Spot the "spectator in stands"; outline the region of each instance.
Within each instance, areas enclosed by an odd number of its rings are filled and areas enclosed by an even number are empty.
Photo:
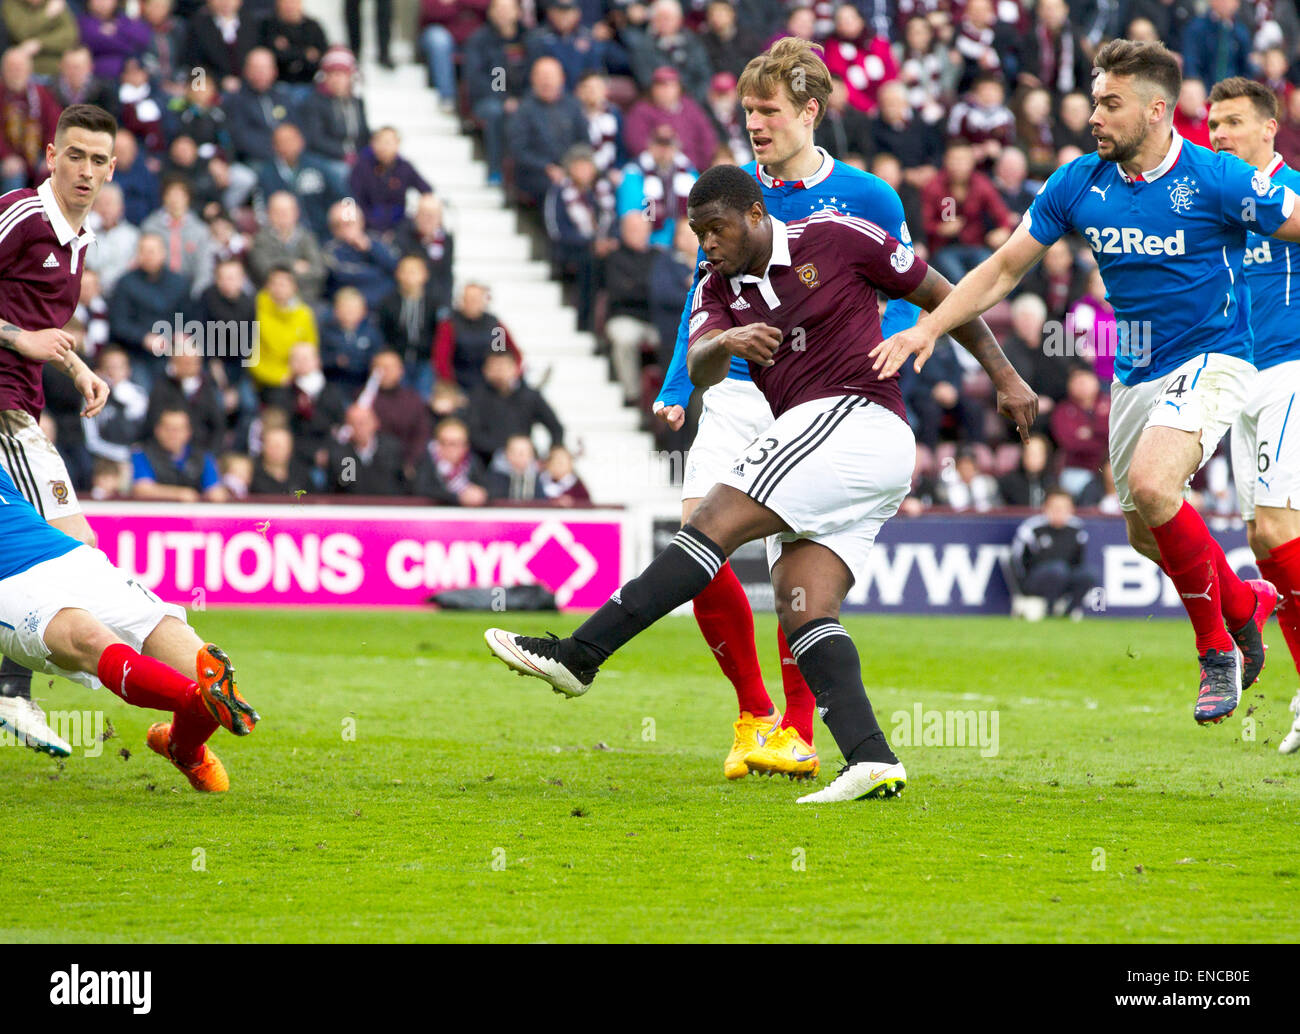
[[[666,125],[672,129],[690,164],[697,169],[708,169],[718,144],[718,136],[709,117],[693,97],[684,94],[679,74],[674,68],[664,66],[654,71],[648,96],[634,104],[627,113],[624,131],[627,150],[637,156],[648,149],[656,129]]]
[[[0,61],[0,78],[3,84],[0,96],[0,185],[3,191],[40,184],[49,174],[45,161],[45,144],[53,139],[60,111],[58,103],[46,88],[33,80],[33,63],[28,51],[20,46],[5,51]]]
[[[1002,55],[1014,55],[1018,50],[1015,32],[1008,26],[999,23],[992,0],[969,0],[956,27],[955,48],[962,60],[962,70],[957,86],[958,92],[966,92],[980,74],[1000,75],[1002,71]]]
[[[474,117],[482,125],[484,154],[488,167],[488,183],[500,183],[505,140],[505,121],[515,113],[524,97],[529,78],[529,66],[524,45],[525,31],[521,23],[518,0],[492,0],[487,12],[487,22],[467,39],[463,48],[461,74],[467,88],[470,108]]]
[[[485,474],[481,460],[470,450],[468,430],[464,422],[453,417],[439,422],[432,438],[424,450],[416,469],[413,481],[413,494],[433,501],[440,505],[482,506],[488,501],[489,494],[484,486]]]
[[[844,2],[836,4],[834,12],[834,34],[826,40],[825,63],[832,74],[845,80],[850,105],[865,113],[872,113],[877,106],[876,95],[882,83],[897,78],[899,69],[887,39],[877,35],[855,3]]]
[[[1280,111],[1286,112],[1288,99],[1296,86],[1287,79],[1288,62],[1285,50],[1280,47],[1272,47],[1264,51],[1261,60],[1260,80],[1276,93]]]
[[[239,422],[242,389],[250,402],[255,402],[255,395],[251,383],[246,385],[245,363],[251,356],[252,343],[256,338],[256,302],[242,263],[229,259],[216,263],[213,284],[198,298],[198,319],[204,322],[206,332],[212,335],[224,334],[228,345],[223,356],[210,353],[209,372],[221,390],[227,422]]]
[[[371,377],[361,398],[368,398],[380,422],[381,430],[398,441],[402,446],[403,466],[408,475],[412,472],[431,436],[430,414],[423,398],[405,384],[405,366],[400,355],[394,351],[386,349],[374,356],[371,365]]]
[[[1063,321],[1070,303],[1080,296],[1086,288],[1086,274],[1076,265],[1071,247],[1066,239],[1061,239],[1049,248],[1042,261],[1022,281],[1023,292],[1037,294],[1045,302],[1047,309],[1046,318],[1055,321]]]
[[[676,221],[686,218],[686,200],[698,176],[686,155],[679,150],[677,137],[670,126],[660,125],[653,130],[648,148],[626,167],[617,192],[617,210],[620,218],[632,210],[648,217],[651,223],[651,243],[656,246],[671,247]]]
[[[587,129],[580,105],[575,98],[564,93],[564,72],[558,61],[549,57],[540,57],[534,63],[530,74],[531,92],[520,104],[507,129],[507,148],[514,161],[516,186],[522,202],[529,206],[541,205],[550,186],[563,180],[563,156],[572,145],[587,141]]]
[[[516,435],[509,438],[501,451],[494,459],[485,476],[485,487],[490,499],[508,501],[534,501],[545,499],[539,479],[540,470],[534,446],[530,438],[524,435]]]
[[[1207,95],[1205,85],[1200,79],[1185,77],[1182,82],[1178,103],[1174,110],[1173,127],[1184,139],[1203,147],[1210,148]]]
[[[953,140],[945,151],[943,171],[922,190],[925,227],[931,253],[928,261],[954,284],[986,258],[1008,238],[1017,220],[1008,210],[990,180],[976,169],[975,151],[968,142]]]
[[[725,147],[731,160],[740,165],[754,159],[746,127],[746,118],[737,93],[737,79],[729,72],[719,72],[712,77],[706,99],[705,110],[713,124],[720,145]]]
[[[294,436],[289,429],[276,427],[266,430],[263,435],[261,453],[257,460],[250,486],[250,495],[294,495],[307,492],[314,488],[310,468],[296,456]]]
[[[1022,88],[1046,88],[1056,99],[1074,91],[1088,89],[1091,78],[1091,63],[1084,50],[1084,39],[1070,18],[1070,9],[1064,0],[1037,0],[1033,31],[1021,39],[1018,54],[1020,70],[1018,80]]]
[[[190,70],[184,63],[187,48],[188,28],[183,18],[176,17],[171,0],[142,0],[140,7],[140,16],[149,28],[150,39],[143,58],[150,75],[162,81],[169,92],[178,91]]]
[[[332,293],[347,285],[361,290],[369,309],[374,309],[389,291],[398,257],[380,240],[367,232],[365,218],[355,205],[339,202],[330,207],[328,219],[331,237],[324,247],[324,258],[328,275],[327,288]]]
[[[167,151],[168,129],[168,98],[160,85],[151,81],[139,57],[132,56],[125,59],[123,69],[117,78],[116,95],[113,107],[120,127],[131,132],[139,144],[145,151],[152,166],[157,169],[156,159]]]
[[[1025,442],[1017,467],[999,479],[999,493],[1005,505],[1041,508],[1046,500],[1048,494],[1057,489],[1056,479],[1048,468],[1052,445],[1042,434],[1034,434]]]
[[[949,43],[939,38],[927,17],[917,14],[907,18],[904,28],[899,77],[905,88],[908,106],[927,124],[940,123],[944,118],[962,70],[960,62],[954,59],[954,52]]]
[[[1016,137],[1027,159],[1029,175],[1037,180],[1044,181],[1056,167],[1056,156],[1057,146],[1055,138],[1057,127],[1052,116],[1053,106],[1051,94],[1044,88],[1027,90],[1021,97],[1016,125]]]
[[[428,66],[430,83],[438,93],[440,106],[446,111],[454,110],[457,100],[456,77],[456,60],[459,51],[473,33],[483,25],[489,4],[486,0],[420,0],[418,41]]]
[[[255,19],[247,16],[241,10],[242,0],[207,0],[204,9],[188,20],[185,63],[192,68],[203,68],[216,77],[222,91],[229,94],[239,88],[239,78],[246,56],[258,42],[258,27]]]
[[[258,42],[274,54],[279,81],[291,87],[299,100],[310,92],[328,43],[323,28],[317,20],[303,14],[303,0],[275,0],[274,12],[261,23]]]
[[[147,233],[140,236],[135,267],[120,278],[110,298],[109,307],[113,340],[127,347],[139,378],[147,387],[162,369],[164,356],[171,345],[170,331],[189,308],[190,284],[186,277],[167,268],[167,243],[157,234]]]
[[[320,63],[324,79],[321,88],[306,99],[299,108],[299,117],[304,137],[311,142],[311,153],[324,160],[330,168],[336,196],[346,196],[350,171],[358,153],[369,141],[370,135],[363,101],[354,94],[356,63],[351,54],[342,48],[331,47]]]
[[[391,234],[405,217],[408,191],[414,190],[423,195],[431,194],[434,190],[409,161],[399,154],[400,136],[393,127],[383,127],[374,133],[368,146],[361,152],[352,168],[350,176],[351,195],[364,213],[367,224],[374,233]]]
[[[211,235],[206,224],[191,208],[191,188],[183,178],[167,181],[163,188],[162,207],[145,219],[141,226],[142,234],[155,234],[165,242],[167,255],[166,264],[170,271],[184,276],[190,285],[191,293],[201,293],[211,281],[213,266],[212,244]]]
[[[618,171],[627,159],[623,129],[623,117],[621,111],[608,100],[608,85],[605,75],[596,71],[589,71],[581,77],[574,93],[581,106],[588,130],[587,140],[593,151],[593,160],[601,177],[618,176]]]
[[[787,10],[784,27],[772,34],[767,43],[768,47],[779,39],[790,36],[814,42],[818,37],[816,16],[811,6],[803,0],[796,0]]]
[[[241,501],[248,497],[254,472],[254,466],[252,458],[244,454],[231,452],[221,455],[218,460],[218,471],[221,477],[221,483],[226,489],[232,501]]]
[[[1086,562],[1087,533],[1074,513],[1074,505],[1068,493],[1058,490],[1049,494],[1043,505],[1042,513],[1023,522],[1017,530],[1011,549],[1011,563],[1021,595],[1046,597],[1050,612],[1059,615],[1067,614],[1076,620],[1082,617],[1084,599],[1099,581]]]
[[[945,421],[951,421],[969,443],[982,442],[984,437],[984,410],[980,403],[962,392],[963,373],[953,345],[946,337],[937,342],[933,353],[919,373],[910,369],[902,373],[900,387],[903,391],[913,429],[919,442],[932,449],[937,446]]]
[[[126,58],[140,56],[149,44],[150,30],[147,24],[119,10],[117,0],[88,0],[85,12],[79,19],[80,40],[93,55],[94,75],[110,82],[119,78]]]
[[[130,465],[102,458],[95,458],[92,465],[92,486],[89,494],[92,499],[99,501],[116,499],[129,493]]]
[[[140,231],[124,218],[125,208],[122,188],[115,182],[106,182],[95,201],[89,221],[96,235],[95,246],[89,249],[86,256],[87,269],[93,269],[99,273],[105,295],[111,296],[119,279],[129,268],[137,253]]]
[[[379,62],[382,67],[389,69],[394,67],[390,54],[390,49],[393,14],[392,0],[375,0],[375,22]],[[344,0],[344,8],[350,54],[360,55],[362,46],[361,19],[361,0]]]
[[[176,180],[183,180],[191,190],[191,207],[202,217],[221,208],[221,193],[210,171],[210,163],[200,160],[197,146],[192,136],[181,134],[173,137],[161,170],[161,178],[164,183]]]
[[[1036,192],[1027,183],[1028,165],[1025,153],[1017,147],[1008,147],[1001,152],[994,167],[992,182],[1007,209],[1017,217],[1023,216],[1033,202]]]
[[[879,109],[872,125],[872,148],[874,152],[895,155],[901,164],[905,181],[918,190],[924,189],[937,173],[942,157],[940,135],[937,127],[931,126],[915,116],[908,103],[906,90],[900,82],[890,82],[881,87],[878,93]]]
[[[504,351],[521,364],[522,357],[507,329],[487,308],[489,297],[488,290],[484,285],[469,281],[463,287],[459,303],[448,318],[437,327],[435,342],[435,368],[440,379],[457,385],[467,395],[484,384],[483,373],[484,363],[491,354]]]
[[[437,305],[430,292],[427,265],[421,255],[408,255],[400,259],[396,268],[394,290],[381,301],[377,309],[378,324],[385,344],[401,356],[405,367],[407,383],[422,396],[428,396],[434,380],[432,360],[434,337],[437,324]]]
[[[326,278],[324,257],[315,235],[300,223],[298,199],[288,191],[276,191],[269,196],[266,206],[267,221],[254,237],[249,257],[249,269],[256,282],[263,282],[275,266],[290,265],[297,278],[300,293],[304,301],[314,304],[320,299]]]
[[[1003,148],[1014,141],[1014,116],[1004,103],[1005,91],[1001,79],[991,74],[977,78],[971,92],[953,107],[948,124],[949,141],[962,140],[971,145],[978,170],[987,174]]]
[[[1052,409],[1051,431],[1058,448],[1059,481],[1062,488],[1076,499],[1091,486],[1098,476],[1101,465],[1106,462],[1110,404],[1109,397],[1100,393],[1098,379],[1092,370],[1077,365],[1069,372],[1066,398]]]
[[[681,4],[676,0],[655,0],[650,6],[649,21],[646,30],[631,35],[630,65],[639,86],[643,89],[651,88],[655,71],[665,66],[677,71],[682,88],[694,99],[702,104],[713,71],[706,48],[700,38],[685,28]],[[629,142],[629,150],[639,150],[636,146]]]
[[[77,24],[72,11],[66,4],[55,0],[4,0],[2,8],[3,22],[9,41],[31,61],[36,74],[42,77],[52,77],[58,72],[61,54],[77,45],[79,37]]]
[[[566,88],[572,92],[584,73],[591,71],[605,72],[605,59],[608,42],[595,36],[590,28],[582,23],[582,13],[576,0],[552,0],[546,5],[544,19],[528,35],[526,41],[529,59],[534,62],[541,57],[552,57],[563,67]]]
[[[229,213],[221,208],[215,208],[205,218],[212,236],[214,261],[218,262],[233,258],[241,262],[245,261],[251,244],[249,238],[237,229]]]
[[[189,83],[184,94],[171,100],[164,129],[167,136],[187,135],[194,140],[200,157],[206,162],[231,153],[233,146],[226,115],[215,79],[209,76],[195,76]],[[127,82],[143,83],[148,78],[140,59],[132,58],[126,62],[123,92],[125,96]],[[159,152],[166,149],[166,136],[161,146],[155,148],[147,142],[142,128],[137,128],[129,121],[124,122],[151,151]],[[161,103],[165,98],[160,89],[153,93]]]
[[[154,424],[152,437],[132,453],[133,478],[132,497],[139,499],[184,502],[194,502],[203,499],[214,502],[226,501],[227,496],[213,457],[192,445],[190,419],[186,409],[162,410]]]
[[[1209,9],[1205,14],[1190,20],[1183,35],[1182,46],[1184,76],[1212,83],[1234,76],[1253,77],[1250,58],[1252,48],[1249,30],[1237,20],[1241,0],[1209,0]]]
[[[252,165],[259,162],[271,161],[274,155],[272,139],[275,128],[292,119],[293,99],[290,89],[279,81],[275,57],[268,48],[258,47],[250,51],[244,62],[243,79],[237,90],[227,93],[222,103],[225,110],[235,156],[241,162]]]
[[[1054,140],[1056,148],[1074,147],[1083,153],[1091,153],[1096,150],[1096,140],[1091,131],[1089,120],[1092,110],[1091,100],[1084,93],[1070,93],[1062,99],[1060,106],[1060,115]]]
[[[705,14],[706,21],[699,37],[707,54],[709,67],[716,73],[728,72],[737,80],[750,59],[764,50],[764,40],[754,23],[738,21],[736,8],[730,0],[709,0]]]
[[[321,359],[328,378],[351,393],[365,384],[372,358],[383,345],[383,339],[376,324],[369,315],[365,298],[357,288],[345,287],[334,293],[332,313],[321,328]]]
[[[454,235],[445,229],[443,219],[443,203],[435,194],[424,194],[419,198],[414,215],[400,224],[394,236],[394,250],[400,255],[419,255],[424,258],[429,277],[429,289],[438,317],[442,318],[450,310],[453,278],[454,252]]]
[[[103,292],[101,278],[95,270],[85,269],[82,275],[79,297],[74,317],[84,329],[85,339],[84,357],[88,362],[93,360],[100,350],[109,343],[111,336],[111,327],[107,300]]]
[[[127,354],[121,347],[110,346],[99,352],[95,362],[96,373],[109,385],[109,395],[104,407],[96,416],[83,418],[86,446],[91,455],[118,463],[130,463],[132,446],[141,440],[148,426],[146,419],[149,402],[149,394],[132,379],[131,363]]]
[[[996,479],[979,469],[974,452],[964,447],[957,452],[954,462],[944,466],[940,474],[938,486],[939,501],[957,511],[974,510],[978,512],[984,512],[1000,504]]]
[[[1071,307],[1067,316],[1067,324],[1072,330],[1071,338],[1075,343],[1080,356],[1090,360],[1104,392],[1109,393],[1118,347],[1118,337],[1113,308],[1106,299],[1106,289],[1099,270],[1094,267],[1088,277],[1086,292]]]
[[[61,107],[82,103],[93,104],[114,112],[116,104],[115,92],[108,82],[94,76],[93,61],[90,51],[85,46],[74,46],[63,52],[59,59],[58,74],[50,85],[51,94]]]
[[[286,122],[278,126],[272,134],[272,159],[257,164],[258,187],[262,198],[266,199],[278,192],[284,191],[296,197],[301,207],[302,217],[314,234],[323,235],[327,232],[330,207],[340,198],[333,185],[333,174],[328,163],[306,151],[303,132],[294,123]]]
[[[867,115],[849,105],[847,88],[843,79],[833,75],[831,93],[828,99],[826,113],[815,130],[814,143],[826,150],[833,158],[860,163],[859,167],[865,168],[874,153],[872,141],[873,122]]]
[[[401,447],[397,442],[379,432],[379,421],[373,409],[355,403],[347,410],[344,424],[330,449],[328,464],[327,491],[338,494],[364,496],[395,496],[403,493],[404,484]]]
[[[257,361],[247,368],[257,389],[265,397],[268,390],[283,387],[289,379],[289,355],[294,345],[305,341],[318,346],[319,340],[315,317],[311,308],[300,298],[296,277],[291,267],[282,265],[272,268],[263,289],[256,295],[256,311],[259,330],[259,347]]]
[[[903,206],[905,220],[908,226],[918,228],[918,233],[914,236],[913,247],[919,257],[928,260],[929,250],[919,231],[924,224],[920,194],[915,186],[904,178],[904,172],[897,158],[890,153],[876,153],[870,164],[869,171],[890,185],[899,196]]]
[[[322,369],[319,349],[307,343],[299,343],[292,348],[289,357],[290,379],[276,402],[288,413],[298,461],[306,467],[324,470],[328,461],[328,454],[335,430],[343,424],[347,403],[341,389],[327,380]]]
[[[173,345],[173,355],[167,360],[163,375],[156,378],[149,392],[149,402],[145,426],[155,426],[160,415],[166,410],[184,410],[190,416],[191,440],[196,451],[218,453],[223,448],[226,426],[226,412],[220,389],[204,369],[204,359],[197,342],[183,340]]]
[[[485,360],[483,370],[484,383],[469,393],[470,435],[473,449],[488,464],[509,438],[517,434],[531,437],[533,427],[540,422],[547,430],[552,444],[563,444],[563,427],[550,406],[540,393],[523,382],[518,361],[507,352],[491,352]]]
[[[597,278],[597,264],[616,244],[610,237],[615,213],[615,198],[613,189],[606,180],[599,178],[591,148],[584,144],[577,144],[564,155],[565,178],[548,191],[543,208],[544,225],[551,244],[551,257],[554,274],[564,281],[575,284],[579,332],[591,330]]]
[[[1016,296],[1010,304],[1012,333],[1002,341],[1004,352],[1025,381],[1030,385],[1039,397],[1039,416],[1033,428],[1042,432],[1050,426],[1050,417],[1056,404],[1066,397],[1069,373],[1075,362],[1063,356],[1046,354],[1044,348],[1045,324],[1049,314],[1041,297],[1028,291]],[[1053,330],[1060,330],[1059,322]]]
[[[610,342],[611,356],[617,380],[622,387],[625,404],[639,406],[641,393],[642,353],[648,348],[656,352],[660,349],[660,331],[653,321],[650,305],[652,276],[659,253],[650,246],[650,222],[640,210],[626,212],[619,221],[620,236],[618,246],[605,260],[605,282],[607,297],[607,314],[605,333]],[[679,319],[685,293],[679,288],[677,300],[677,314]],[[682,219],[678,225],[688,225]]]
[[[590,505],[591,499],[588,489],[574,471],[572,454],[563,445],[553,445],[549,451],[544,468],[538,476],[538,485],[542,498],[558,506]]]
[[[1300,162],[1300,90],[1295,90],[1290,95],[1275,138],[1275,147],[1293,167]]]
[[[649,320],[656,330],[658,349],[658,364],[666,371],[674,351],[684,303],[694,280],[698,251],[698,241],[685,220],[678,220],[675,230],[672,249],[656,249],[650,274],[649,289]],[[608,284],[609,268],[607,264],[606,275]]]
[[[130,131],[119,127],[116,137],[114,154],[115,158],[114,181],[123,193],[125,217],[127,221],[137,226],[153,211],[159,206],[161,200],[160,183],[146,161],[139,156],[138,145],[134,136]]]

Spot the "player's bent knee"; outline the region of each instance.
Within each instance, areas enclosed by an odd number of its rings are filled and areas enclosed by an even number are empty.
[[[57,613],[47,626],[44,636],[45,643],[55,664],[68,670],[95,671],[98,665],[99,657],[108,646],[120,641],[111,631],[87,611],[74,608],[65,608]]]
[[[1253,533],[1248,529],[1248,540],[1256,556],[1263,556],[1275,549],[1300,536],[1300,511],[1290,509],[1268,508],[1261,507],[1256,514]]]

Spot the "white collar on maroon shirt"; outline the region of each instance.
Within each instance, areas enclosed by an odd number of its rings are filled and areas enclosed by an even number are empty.
[[[757,166],[756,170],[758,178],[763,185],[768,187],[779,186],[800,186],[808,188],[818,185],[830,175],[834,168],[834,160],[824,148],[819,146],[814,149],[821,155],[822,160],[817,170],[810,176],[798,181],[781,180],[775,179],[769,175],[761,164]]]
[[[65,246],[76,237],[77,242],[74,246],[73,251],[79,251],[95,240],[95,235],[88,225],[84,225],[79,235],[74,231],[61,210],[53,193],[52,182],[49,178],[37,187],[37,195],[60,244]]]
[[[740,295],[743,284],[750,283],[757,284],[761,295],[769,308],[774,310],[780,306],[780,302],[770,282],[770,271],[773,266],[791,266],[791,257],[786,224],[777,218],[769,216],[772,226],[772,254],[761,278],[749,273],[730,278],[730,283],[735,294]]]
[[[1138,181],[1152,182],[1160,178],[1172,168],[1180,155],[1183,143],[1183,139],[1176,129],[1172,129],[1171,144],[1163,160],[1152,170],[1142,173]],[[1116,168],[1124,182],[1132,184],[1135,180],[1127,175],[1122,166],[1117,164]]]

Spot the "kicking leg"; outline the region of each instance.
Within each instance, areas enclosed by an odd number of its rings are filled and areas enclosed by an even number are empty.
[[[788,529],[777,515],[734,488],[718,484],[710,491],[688,524],[679,531],[672,543],[638,576],[627,583],[567,639],[526,637],[493,628],[484,633],[490,650],[516,672],[543,678],[555,691],[573,697],[587,692],[600,666],[614,652],[646,628],[708,587],[728,555],[743,543]]]

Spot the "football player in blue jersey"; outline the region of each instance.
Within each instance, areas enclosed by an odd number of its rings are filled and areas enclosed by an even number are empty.
[[[897,192],[880,178],[838,161],[813,143],[814,131],[824,115],[832,86],[829,72],[818,54],[822,47],[791,37],[780,40],[746,66],[737,84],[755,160],[742,167],[758,178],[768,213],[786,222],[827,209],[870,220],[910,247],[911,239]],[[724,762],[724,776],[734,780],[755,771],[807,778],[817,775],[820,763],[812,746],[814,698],[779,628],[778,641],[786,706],[784,715],[777,712],[765,689],[756,652],[752,611],[740,582],[728,562],[694,603],[694,613],[708,645],[737,692],[740,715],[734,725],[733,745]],[[752,381],[746,361],[734,358],[727,379],[707,389],[696,435],[685,466],[682,495],[682,520],[685,525],[703,498],[774,420],[769,406]],[[654,409],[675,430],[682,426],[693,389],[686,363],[691,298],[704,256],[699,252],[695,280],[684,302],[675,351]],[[886,335],[913,325],[918,309],[902,299],[888,302],[882,327]]]
[[[1300,383],[1300,244],[1274,240],[1252,231],[1248,233],[1243,268],[1251,299],[1250,320],[1254,338],[1254,365],[1261,372],[1231,433],[1232,459],[1242,517],[1247,524],[1249,542],[1263,576],[1276,586],[1281,600],[1276,614],[1294,661],[1300,670],[1300,525],[1300,431],[1291,421],[1293,414],[1300,425],[1300,407],[1294,407]],[[1277,96],[1269,87],[1239,76],[1217,82],[1211,91],[1208,124],[1213,150],[1238,156],[1274,182],[1300,192],[1300,173],[1289,167],[1273,147],[1279,119]],[[1289,754],[1300,748],[1300,695],[1298,691],[1290,705],[1297,718],[1278,749]]]
[[[1186,143],[1171,126],[1182,74],[1175,58],[1162,44],[1119,40],[1109,42],[1096,52],[1091,125],[1099,150],[1069,162],[1050,177],[1014,234],[994,255],[967,275],[938,309],[875,349],[877,367],[883,374],[895,373],[910,355],[923,365],[939,335],[987,310],[1007,295],[1054,242],[1070,230],[1082,235],[1096,257],[1118,328],[1108,453],[1132,546],[1161,566],[1177,587],[1195,631],[1201,678],[1193,716],[1198,723],[1218,723],[1235,711],[1243,688],[1253,683],[1263,665],[1262,628],[1278,601],[1275,587],[1264,579],[1247,582],[1237,577],[1200,516],[1183,498],[1187,483],[1242,412],[1256,379],[1249,293],[1242,273],[1248,233],[1300,241],[1300,219],[1294,191],[1238,158]]]
[[[224,652],[200,639],[188,624],[184,609],[164,602],[138,582],[115,569],[103,553],[48,524],[18,490],[4,468],[0,471],[0,651],[33,669],[58,674],[92,688],[103,685],[132,706],[173,712],[172,721],[151,726],[146,745],[169,760],[200,792],[226,792],[230,783],[223,764],[205,743],[220,726],[237,735],[250,734],[259,718],[236,689],[234,670]]]

